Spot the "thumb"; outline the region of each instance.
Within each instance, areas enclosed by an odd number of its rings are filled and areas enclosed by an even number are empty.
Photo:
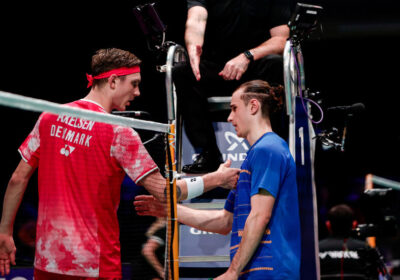
[[[223,163],[223,166],[228,167],[232,166],[231,165],[231,161],[229,158],[227,161]]]
[[[16,265],[15,259],[16,257],[16,250],[17,250],[14,242],[12,238],[12,248],[10,253],[9,254],[9,258],[12,265]]]
[[[16,249],[14,249],[13,252],[10,253],[9,258],[10,256],[10,261],[12,265],[16,265],[15,259]]]

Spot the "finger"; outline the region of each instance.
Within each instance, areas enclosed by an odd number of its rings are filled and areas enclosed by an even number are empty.
[[[238,71],[236,70],[238,69],[232,69],[232,70],[229,75],[229,80],[234,80],[236,77]]]
[[[195,56],[190,58],[190,63],[192,70],[193,74],[198,82],[200,80],[200,76],[199,63],[200,63],[199,56]]]
[[[233,69],[232,71],[231,67],[226,67],[226,70],[224,72],[224,76],[225,80],[230,80],[230,76],[231,76]]]
[[[16,265],[15,258],[16,253],[16,249],[15,247],[12,253],[11,253],[9,257],[10,257],[10,260],[12,265]]]
[[[151,195],[137,195],[135,198],[135,200],[150,201],[154,200],[154,197]]]
[[[231,165],[231,161],[229,158],[228,160],[221,164],[222,165],[225,167],[229,168]]]
[[[200,74],[200,72],[198,66],[197,68],[195,64],[191,64],[192,68],[193,75],[194,75],[197,81],[199,81],[201,77]]]
[[[135,210],[138,211],[145,211],[143,210],[150,211],[148,210],[153,209],[148,205],[150,204],[136,204],[135,206]]]
[[[197,81],[199,81],[201,78],[199,67],[197,67],[195,76]]]
[[[145,209],[149,208],[149,203],[147,202],[139,201],[135,201],[134,204],[135,208],[138,208]]]
[[[2,276],[9,274],[10,270],[9,264],[9,260],[3,259],[0,262],[0,272]]]
[[[137,212],[141,212],[141,213],[145,212],[149,212],[150,211],[149,208],[145,207],[142,207],[138,206],[140,207],[135,207],[135,211]]]
[[[140,212],[138,212],[136,213],[140,216],[152,216],[147,213],[149,212],[144,211]]]
[[[134,201],[133,203],[135,207],[139,207],[142,206],[147,205],[148,202],[142,201],[138,200],[140,201]]]
[[[150,195],[138,195],[134,198],[146,199],[147,198],[151,198],[154,196]]]
[[[9,260],[6,260],[5,263],[5,273],[7,276],[10,272],[10,265]]]
[[[239,71],[236,75],[236,79],[235,77],[236,80],[240,80],[242,76],[243,73]]]
[[[228,76],[230,71],[228,65],[225,65],[223,69],[219,74],[224,80],[226,80]]]

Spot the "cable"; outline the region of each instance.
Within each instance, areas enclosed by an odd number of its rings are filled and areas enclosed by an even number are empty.
[[[291,53],[294,58],[295,66],[296,64],[297,79],[299,94],[302,104],[304,110],[309,120],[310,119],[313,123],[317,124],[321,123],[324,117],[324,114],[322,108],[314,101],[310,99],[303,97],[303,94],[301,84],[301,80],[300,71],[297,59],[294,54],[294,49],[291,45]],[[304,99],[305,100],[315,105],[319,110],[321,114],[321,118],[317,121],[314,121],[308,112],[304,103]]]

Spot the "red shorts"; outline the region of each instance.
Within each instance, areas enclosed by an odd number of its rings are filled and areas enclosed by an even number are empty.
[[[34,279],[37,280],[56,280],[54,279],[61,280],[121,280],[121,278],[111,277],[98,277],[100,278],[87,277],[75,276],[65,275],[47,272],[40,270],[39,270],[35,268],[34,271]]]

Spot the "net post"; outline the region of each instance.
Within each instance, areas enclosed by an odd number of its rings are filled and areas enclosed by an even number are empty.
[[[177,196],[176,173],[175,143],[175,125],[172,120],[170,123],[170,131],[168,134],[166,156],[166,162],[167,166],[166,170],[167,190],[167,239],[166,254],[165,279],[179,280],[179,247],[178,230],[177,207]]]
[[[373,179],[373,175],[371,174],[367,174],[365,177],[365,184],[364,189],[366,190],[373,189],[373,184],[374,186]],[[376,248],[376,237],[372,236],[368,237],[367,236],[366,240],[369,246],[373,248]]]

